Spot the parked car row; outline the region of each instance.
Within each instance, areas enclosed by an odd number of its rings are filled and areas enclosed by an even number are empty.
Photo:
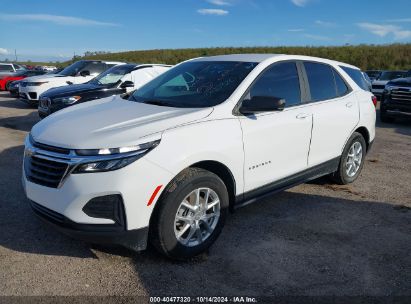
[[[190,258],[208,249],[220,234],[230,210],[247,204],[267,195],[324,175],[329,175],[338,184],[354,183],[361,172],[366,154],[371,147],[375,136],[375,100],[360,69],[344,63],[318,58],[290,55],[248,54],[206,57],[189,60],[172,67],[158,65],[79,61],[56,75],[32,77],[20,80],[19,91],[33,100],[40,99],[39,109],[44,116],[57,111],[34,126],[25,141],[23,169],[23,186],[34,212],[43,219],[69,235],[95,243],[114,243],[136,250],[144,250],[150,241],[163,255],[177,259]],[[96,66],[102,67],[99,76],[90,79]],[[59,109],[78,102],[82,103],[63,110]],[[137,87],[135,91],[119,95]],[[29,95],[34,92],[37,99]]]
[[[384,122],[392,122],[397,117],[411,118],[411,70],[407,71],[387,71],[371,70],[366,72],[372,80],[372,93],[381,101],[380,112],[380,119]]]
[[[96,60],[82,60],[76,62],[57,73],[47,73],[43,70],[24,70],[0,76],[0,89],[10,91],[11,95],[19,97],[21,101],[25,102],[30,105],[38,106],[39,114],[41,118],[69,106],[104,97],[126,93],[136,89],[170,68],[168,65],[154,64],[128,64],[121,62],[112,62]]]

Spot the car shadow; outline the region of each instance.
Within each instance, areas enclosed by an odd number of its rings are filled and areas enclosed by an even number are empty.
[[[12,148],[7,149],[0,153],[0,226],[0,245],[15,251],[48,255],[68,256],[90,258],[95,258],[94,253],[90,250],[90,246],[84,243],[69,238],[55,231],[38,219],[31,210],[28,199],[25,196],[21,182],[22,172],[22,159],[24,150],[23,146],[17,146]]]
[[[238,210],[230,217],[221,235],[214,246],[206,253],[187,262],[179,262],[171,261],[159,255],[152,249],[135,256],[133,260],[138,278],[143,283],[149,295],[175,295],[177,290],[185,295],[215,295],[217,290],[233,295],[287,295],[397,295],[410,294],[409,285],[411,274],[403,270],[411,268],[409,253],[411,241],[411,208],[403,206],[395,206],[381,202],[356,201],[287,191]]]
[[[380,111],[378,108],[376,113],[377,117],[376,126],[379,128],[390,129],[394,129],[396,133],[404,135],[411,136],[411,119],[401,118],[395,118],[394,122],[388,123],[381,122],[380,117]]]
[[[36,109],[37,107],[38,106],[30,105],[28,104],[15,97],[13,97],[9,95],[4,96],[4,94],[2,95],[0,95],[0,97],[5,98],[10,98],[6,100],[2,100],[0,103],[0,107],[16,109]]]
[[[294,192],[289,190],[239,209],[229,216],[223,232],[209,251],[191,260],[182,262],[172,261],[157,253],[151,246],[145,251],[137,253],[125,249],[90,245],[64,236],[41,222],[31,211],[20,182],[23,150],[23,146],[17,146],[0,152],[0,167],[2,172],[8,172],[0,177],[0,221],[1,225],[0,246],[19,252],[36,254],[88,258],[97,258],[93,250],[98,250],[109,254],[122,256],[130,260],[135,272],[136,281],[141,282],[149,295],[218,295],[218,291],[233,295],[389,295],[409,294],[409,284],[411,280],[409,252],[411,241],[411,209],[406,206],[395,206],[385,202],[360,201]]]
[[[34,125],[38,122],[40,121],[40,119],[37,112],[32,112],[24,116],[18,116],[12,117],[0,118],[0,127],[2,127],[10,129],[24,131],[29,132]]]

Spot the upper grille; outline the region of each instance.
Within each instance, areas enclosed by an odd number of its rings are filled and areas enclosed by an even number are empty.
[[[391,91],[391,99],[394,100],[398,101],[411,102],[411,91],[410,91],[407,89],[397,89]]]
[[[27,82],[20,82],[20,87],[26,87],[27,86]]]
[[[68,149],[52,146],[44,144],[37,142],[32,141],[32,145],[37,148],[39,148],[43,150],[57,153],[64,154],[68,155],[70,152],[70,150]]]
[[[25,171],[27,179],[34,183],[49,187],[56,188],[59,186],[65,175],[68,169],[68,164],[60,162],[50,160],[46,159],[36,156],[32,156],[25,159]]]

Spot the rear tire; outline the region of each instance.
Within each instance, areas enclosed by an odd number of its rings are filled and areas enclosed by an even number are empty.
[[[348,141],[345,147],[341,156],[339,165],[337,170],[332,175],[332,179],[338,184],[345,185],[353,182],[357,179],[360,174],[364,164],[364,160],[366,155],[366,143],[363,136],[359,132],[354,132]]]
[[[164,190],[153,214],[150,226],[150,241],[159,252],[168,257],[179,260],[182,260],[193,257],[207,250],[214,242],[222,231],[228,211],[229,201],[228,193],[225,185],[221,179],[216,175],[208,171],[197,168],[188,168],[179,174]]]

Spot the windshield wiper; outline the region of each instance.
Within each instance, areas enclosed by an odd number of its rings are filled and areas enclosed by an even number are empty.
[[[171,104],[161,100],[144,100],[146,101],[142,101],[142,103],[153,105],[162,106],[168,106],[168,107],[172,106]]]

